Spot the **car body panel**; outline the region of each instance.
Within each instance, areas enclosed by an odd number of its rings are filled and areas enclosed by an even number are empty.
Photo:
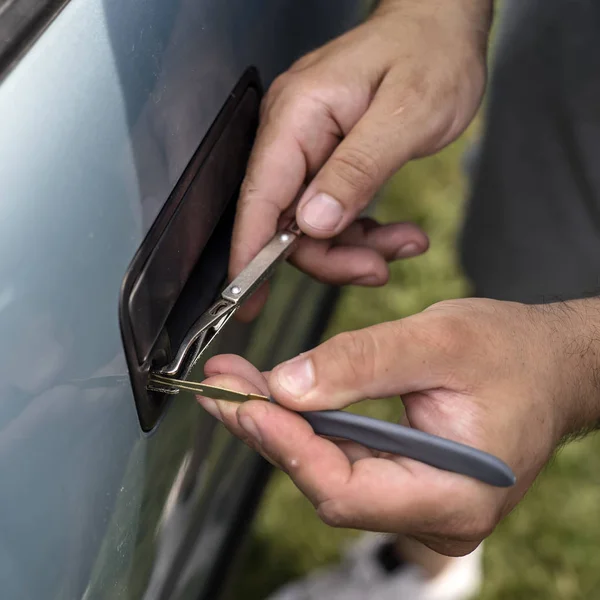
[[[118,379],[127,372],[119,328],[117,304],[121,281],[135,252],[240,76],[248,66],[255,65],[266,85],[296,57],[356,22],[365,11],[364,1],[341,0],[337,2],[277,0],[71,0],[0,84],[0,190],[4,215],[0,222],[0,522],[0,588],[5,599],[199,597],[229,518],[249,481],[253,456],[201,412],[190,395],[171,403],[158,428],[146,435],[140,429],[131,390]],[[323,290],[288,269],[279,297],[276,285],[268,320],[247,328],[233,323],[215,350],[242,351],[261,367],[296,352],[303,344],[306,324],[277,308],[292,304],[309,317],[318,307]],[[95,386],[82,385],[84,380],[114,375],[114,383]],[[187,480],[186,503],[176,503]]]

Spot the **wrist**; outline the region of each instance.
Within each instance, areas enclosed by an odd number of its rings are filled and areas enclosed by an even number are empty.
[[[545,339],[547,351],[550,355],[550,380],[554,389],[548,390],[554,400],[557,417],[557,431],[559,440],[584,433],[597,428],[600,422],[600,298],[593,298],[535,306],[535,309],[544,321]]]
[[[394,24],[392,29],[388,29],[391,35],[396,36],[400,34],[400,30],[396,28],[395,22],[402,26],[412,23],[422,32],[435,30],[435,38],[440,44],[444,39],[454,47],[461,46],[474,49],[474,54],[480,57],[486,55],[488,42],[493,16],[493,0],[381,0],[376,7],[371,16],[370,21],[380,21],[384,24]]]
[[[397,17],[429,17],[449,21],[461,22],[473,30],[487,36],[490,30],[494,12],[493,8],[494,4],[493,0],[379,0],[372,13],[373,16]]]

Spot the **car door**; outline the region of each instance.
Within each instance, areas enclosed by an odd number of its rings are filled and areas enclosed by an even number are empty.
[[[143,381],[153,363],[175,351],[187,326],[212,302],[224,282],[235,201],[256,126],[261,89],[298,56],[358,21],[368,3],[354,0],[326,3],[316,0],[72,0],[68,2],[16,0],[0,3],[0,182],[3,216],[0,222],[0,576],[2,599],[214,598],[265,476],[262,463],[211,419],[188,393],[169,398],[148,392]],[[232,321],[211,350],[242,353],[262,369],[294,354],[316,339],[331,304],[329,291],[286,267],[276,276],[268,306],[257,322],[246,326]],[[201,378],[201,362],[193,374]]]

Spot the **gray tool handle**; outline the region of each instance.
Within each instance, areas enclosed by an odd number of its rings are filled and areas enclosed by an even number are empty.
[[[372,449],[404,456],[440,469],[466,475],[496,487],[508,487],[514,485],[516,479],[511,469],[497,457],[466,445],[397,424],[342,411],[308,411],[299,413],[313,428],[315,432],[320,435],[345,439],[353,441]]]

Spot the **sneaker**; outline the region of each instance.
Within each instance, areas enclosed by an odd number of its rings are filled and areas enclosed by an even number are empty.
[[[390,547],[393,537],[373,534],[368,534],[350,549],[339,566],[325,570],[318,571],[301,580],[291,583],[278,591],[267,600],[470,600],[480,591],[482,576],[482,546],[469,555],[452,560],[445,569],[433,578],[427,576],[420,567],[409,563],[400,563],[391,567],[385,560],[386,549]]]

